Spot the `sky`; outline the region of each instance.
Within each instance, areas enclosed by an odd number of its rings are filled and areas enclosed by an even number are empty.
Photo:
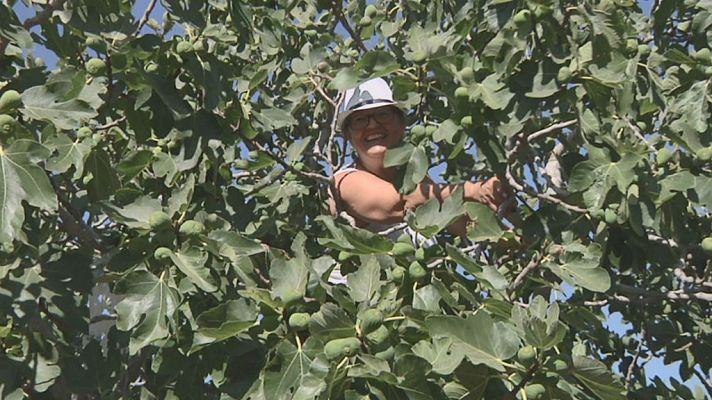
[[[649,379],[658,376],[664,381],[669,384],[671,377],[679,380],[678,363],[667,365],[664,364],[662,359],[655,358],[645,366],[646,375]],[[604,310],[608,316],[608,320],[605,324],[609,330],[619,335],[625,334],[627,329],[631,328],[630,324],[623,320],[622,315],[618,313],[609,314]],[[42,58],[51,71],[56,66],[57,58],[54,54],[38,46],[33,49],[34,56]],[[35,14],[35,10],[27,7],[22,1],[18,1],[14,8],[20,20],[23,21]],[[133,14],[137,20],[141,17],[149,4],[149,0],[137,0],[133,10]],[[160,23],[165,10],[159,0],[151,14],[151,18],[156,19]],[[653,4],[652,0],[641,0],[639,3],[644,12],[649,15]],[[684,383],[693,390],[700,383],[699,379],[695,377]],[[430,170],[430,174],[435,177],[439,176],[443,169],[444,169],[442,164]],[[169,34],[178,34],[182,33],[181,27],[176,25]],[[564,285],[564,294],[567,298],[570,294],[571,288]],[[141,32],[148,32],[152,30],[145,25]],[[39,27],[33,27],[32,32],[39,33]],[[342,34],[346,34],[342,29]]]

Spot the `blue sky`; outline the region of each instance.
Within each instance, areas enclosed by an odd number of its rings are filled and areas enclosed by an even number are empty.
[[[664,381],[669,383],[671,377],[679,380],[678,364],[665,365],[661,359],[654,359],[644,367],[649,379],[659,375]],[[614,313],[609,315],[605,325],[611,331],[619,335],[625,334],[626,330],[630,328],[630,324],[623,320],[621,313]],[[33,51],[34,55],[43,59],[47,65],[49,69],[54,69],[58,58],[52,53],[37,45]],[[35,14],[35,10],[27,7],[20,0],[14,7],[21,21],[23,21]],[[137,0],[133,12],[137,20],[144,12],[149,3],[149,0]],[[151,17],[161,22],[163,14],[165,10],[160,2],[157,2],[156,6],[151,14]],[[652,1],[638,1],[644,11],[649,14],[653,3]],[[438,177],[444,168],[442,164],[430,170],[433,176]],[[685,383],[688,387],[693,388],[701,382],[695,377]],[[564,296],[569,297],[571,288],[564,287]],[[172,31],[172,33],[179,33],[183,31],[178,25]],[[151,31],[149,27],[145,26],[141,32]],[[39,33],[39,27],[34,27],[31,31]]]

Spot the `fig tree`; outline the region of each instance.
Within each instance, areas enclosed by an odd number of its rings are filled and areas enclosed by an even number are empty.
[[[405,274],[406,269],[400,266],[396,266],[392,271],[392,276],[394,280],[402,280]]]
[[[694,54],[694,56],[695,60],[702,63],[706,64],[710,64],[712,61],[712,52],[707,48],[703,48],[699,50]]]
[[[80,139],[84,139],[92,135],[92,131],[91,128],[84,126],[86,127],[82,127],[77,130],[77,138]]]
[[[466,87],[461,86],[457,88],[454,93],[456,98],[469,98],[469,91],[467,87]]]
[[[15,90],[8,90],[0,95],[0,113],[8,112],[12,111],[16,109],[22,105],[22,99],[20,94]]]
[[[517,353],[517,360],[522,364],[526,366],[530,365],[534,361],[536,357],[536,351],[534,347],[528,345],[519,349]]]
[[[425,127],[422,125],[415,125],[411,130],[410,132],[412,136],[416,137],[420,137],[424,135],[425,135]]]
[[[204,232],[205,226],[201,222],[193,220],[187,220],[182,223],[179,229],[179,233],[186,236],[190,237],[199,235]]]
[[[347,338],[335,339],[326,343],[324,347],[324,353],[329,360],[341,359],[343,357],[349,357],[357,354],[361,345],[360,341],[356,338]]]
[[[610,225],[615,224],[617,220],[617,216],[615,211],[611,208],[607,208],[605,211],[604,215],[604,219],[606,223]]]
[[[383,321],[383,315],[381,311],[375,308],[373,309],[369,309],[363,312],[360,316],[360,326],[362,331],[368,333],[372,332],[382,325]]]
[[[411,279],[415,280],[419,280],[423,278],[427,275],[427,271],[420,262],[416,261],[413,261],[410,265],[408,269],[408,273]]]
[[[704,252],[709,256],[712,256],[712,236],[704,238],[701,242],[701,247]]]
[[[194,46],[188,41],[182,41],[177,43],[176,48],[176,52],[180,55],[184,55],[190,53],[194,51]]]
[[[105,70],[106,66],[105,62],[101,59],[97,58],[92,58],[86,62],[85,66],[86,70],[90,75],[97,76],[103,74]]]
[[[566,66],[562,66],[559,70],[557,74],[557,81],[561,83],[567,83],[571,79],[572,73],[571,69],[570,68]]]
[[[695,152],[695,156],[701,161],[706,162],[712,159],[712,146],[708,146],[710,147],[701,148]]]
[[[162,260],[169,259],[172,252],[169,248],[165,247],[159,247],[154,250],[154,251],[153,255],[156,260]]]
[[[302,301],[304,296],[302,292],[297,290],[291,290],[284,294],[285,295],[280,296],[280,298],[285,306],[290,306],[297,303]]]
[[[308,313],[294,313],[290,315],[288,322],[289,327],[295,331],[301,331],[307,329],[308,327],[310,316]]]
[[[361,26],[366,26],[370,25],[372,21],[371,17],[367,16],[364,16],[360,19],[359,24]]]
[[[371,332],[366,335],[366,340],[369,345],[374,346],[378,346],[386,342],[389,337],[390,332],[385,326],[381,325]]]
[[[537,400],[543,399],[546,392],[546,390],[544,386],[535,382],[534,384],[525,385],[524,390],[528,399]]]
[[[144,67],[145,72],[150,73],[154,73],[158,71],[159,67],[157,64],[153,62],[148,62]]]
[[[151,213],[149,217],[149,224],[152,230],[161,230],[169,228],[173,224],[169,215],[162,211],[156,211]]]
[[[514,23],[519,26],[526,24],[530,21],[531,13],[529,10],[525,9],[520,11],[513,17],[513,19]]]
[[[338,253],[337,260],[338,261],[341,263],[348,261],[353,255],[353,254],[347,251],[343,251],[343,250]]]
[[[122,70],[125,69],[128,63],[128,60],[126,55],[122,53],[115,53],[111,55],[111,63],[113,68],[118,70]]]
[[[15,122],[14,118],[9,115],[5,114],[0,114],[0,135],[4,137],[10,136],[13,132],[15,127],[16,122]]]
[[[388,346],[385,350],[377,352],[373,355],[377,358],[384,360],[392,360],[395,354],[395,350],[393,346]]]
[[[428,56],[427,52],[422,50],[418,50],[413,53],[412,57],[413,61],[417,64],[421,64],[425,62],[426,61]]]
[[[413,255],[415,253],[415,249],[411,243],[405,243],[398,242],[394,244],[392,251],[393,255],[397,257],[405,257]]]
[[[667,163],[671,158],[673,154],[673,152],[669,149],[665,147],[664,147],[657,152],[656,157],[656,163],[659,167]]]

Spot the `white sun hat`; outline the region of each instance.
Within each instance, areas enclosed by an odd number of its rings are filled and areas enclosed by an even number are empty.
[[[393,100],[393,93],[387,82],[381,78],[375,78],[370,80],[363,82],[354,88],[346,90],[344,97],[339,106],[337,120],[337,130],[342,131],[345,120],[355,111],[369,109],[386,106],[396,106],[399,110],[403,111],[399,105]]]

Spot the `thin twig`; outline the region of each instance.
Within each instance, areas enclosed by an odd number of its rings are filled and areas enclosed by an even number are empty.
[[[49,20],[55,10],[61,9],[66,1],[67,0],[53,0],[49,2],[48,6],[34,16],[28,19],[23,23],[23,27],[27,30],[37,25],[43,24]],[[0,37],[0,58],[4,56],[6,48],[9,43],[9,39],[4,37]]]
[[[399,230],[403,229],[408,226],[408,224],[404,222],[393,226],[385,230],[378,232],[378,235],[386,236],[390,234]]]
[[[515,279],[510,285],[507,291],[510,295],[515,292],[524,281],[527,276],[532,272],[539,267],[545,256],[542,254],[537,257],[533,257],[525,268],[519,273]]]
[[[510,163],[514,161],[517,153],[523,148],[525,144],[530,144],[534,141],[555,131],[569,126],[575,124],[578,120],[570,120],[549,126],[533,133],[526,135],[522,132],[519,136],[513,139],[514,144],[511,149],[508,150],[506,154],[507,162]]]
[[[360,37],[352,28],[348,22],[342,10],[341,1],[334,1],[334,5],[333,10],[336,15],[337,19],[344,27],[356,44],[360,47],[363,52],[369,51],[362,41]]]
[[[529,144],[541,137],[547,135],[552,132],[557,130],[562,129],[575,124],[578,120],[568,120],[570,121],[561,122],[535,132],[529,135],[527,135],[526,140]]]
[[[638,138],[645,143],[650,151],[654,153],[658,150],[648,142],[645,138],[641,132],[638,127],[633,124],[626,118],[625,121],[630,129],[631,129]]]
[[[633,375],[635,371],[636,365],[641,353],[646,331],[645,332],[645,327],[641,327],[640,336],[641,336],[633,359],[628,369],[625,380],[628,392],[633,392]]]
[[[245,137],[238,128],[233,127],[234,132],[242,137],[248,145],[248,147],[252,147],[267,155],[270,158],[281,165],[282,167],[291,172],[302,177],[316,180],[323,183],[330,184],[331,179],[327,176],[316,173],[302,171],[297,169],[293,166],[258,143]]]
[[[141,18],[137,27],[134,31],[131,36],[136,36],[147,22],[151,13],[155,6],[157,2],[156,0],[151,0]]]
[[[708,394],[708,398],[712,398],[712,379],[708,378],[704,374],[693,367],[692,370],[694,374],[698,377],[704,386]]]
[[[100,125],[96,126],[95,130],[106,130],[111,128],[117,126],[126,120],[127,119],[126,115],[121,117],[113,121],[103,125]]]
[[[336,103],[332,98],[328,96],[320,85],[316,81],[312,76],[308,76],[310,81],[314,86],[315,90],[328,102],[332,105],[332,107],[336,108],[337,104]]]
[[[698,278],[686,275],[686,273],[679,267],[674,269],[674,275],[683,282],[688,283],[696,284],[697,285],[701,285],[705,287],[712,288],[712,281],[707,281],[701,278]]]
[[[545,193],[539,193],[528,188],[518,182],[514,177],[511,171],[511,168],[508,162],[506,169],[506,177],[509,185],[519,191],[538,198],[561,206],[569,210],[574,211],[580,213],[586,213],[588,210],[567,203],[557,198]]]

